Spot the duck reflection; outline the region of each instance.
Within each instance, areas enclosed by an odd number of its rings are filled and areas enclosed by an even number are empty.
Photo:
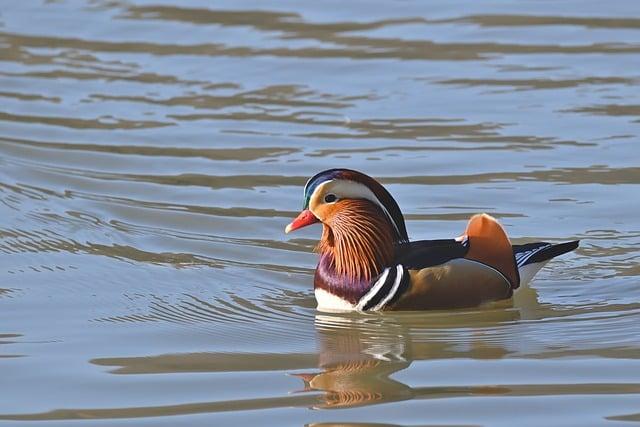
[[[401,325],[390,323],[383,328],[376,327],[380,319],[335,314],[337,315],[316,315],[315,323],[320,347],[319,362],[321,372],[294,374],[304,381],[306,391],[324,391],[318,408],[339,408],[378,403],[384,401],[404,400],[412,397],[411,387],[390,378],[392,374],[409,366],[411,362],[411,342],[406,330]]]
[[[293,374],[304,381],[304,392],[323,392],[317,408],[343,408],[412,399],[425,393],[424,388],[416,389],[390,377],[395,373],[409,367],[412,361],[457,358],[491,359],[504,357],[510,352],[499,339],[490,339],[479,325],[485,325],[489,327],[520,319],[522,305],[538,305],[535,291],[522,296],[519,309],[513,309],[512,302],[505,302],[481,309],[423,313],[387,313],[383,314],[339,313],[322,313],[315,316],[315,324],[319,353],[318,367],[320,371]]]
[[[552,353],[554,357],[566,355],[545,343],[528,340],[512,327],[518,321],[606,311],[611,307],[565,307],[539,303],[534,289],[522,289],[513,302],[467,310],[370,314],[353,313],[339,314],[317,313],[312,322],[304,322],[316,335],[317,351],[285,353],[202,352],[123,357],[105,357],[90,360],[95,365],[113,368],[109,372],[120,375],[130,375],[239,372],[247,374],[251,387],[257,383],[250,376],[262,371],[276,379],[283,372],[292,372],[305,383],[304,391],[293,394],[270,394],[244,397],[242,393],[227,400],[210,400],[143,406],[62,408],[45,412],[24,414],[0,414],[0,420],[48,420],[137,418],[284,408],[346,408],[413,399],[429,400],[486,396],[533,397],[615,395],[639,395],[640,387],[633,383],[604,383],[552,384],[539,383],[466,385],[442,385],[443,371],[434,372],[434,365],[444,366],[452,359],[497,359],[510,355],[540,358]],[[620,349],[592,347],[584,353],[603,358],[620,357]],[[418,375],[434,373],[435,381],[420,377],[406,381],[408,371],[400,373],[414,362],[425,361],[425,366],[411,369]],[[167,400],[167,389],[157,389],[155,381],[151,379],[149,393],[160,400]],[[212,393],[226,388],[228,383],[223,381],[218,388],[212,383]],[[287,307],[297,306],[289,299],[283,298],[279,302]],[[452,380],[460,380],[460,372],[451,371]],[[448,370],[459,369],[456,362],[449,364]],[[282,384],[287,392],[297,386]],[[636,310],[638,306],[634,304],[623,308]],[[144,385],[142,377],[137,378]]]

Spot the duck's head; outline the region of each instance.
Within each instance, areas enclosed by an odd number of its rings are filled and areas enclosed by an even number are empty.
[[[363,201],[379,209],[380,214],[384,216],[393,227],[399,241],[407,241],[408,239],[404,218],[398,205],[389,192],[377,181],[364,173],[348,169],[330,169],[321,172],[309,179],[304,188],[304,196],[303,209],[300,213],[285,229],[285,233],[319,222],[331,227],[334,218],[342,209],[346,208],[350,201],[358,200]]]
[[[331,252],[333,257],[337,259],[337,264],[348,266],[338,269],[351,276],[369,276],[379,270],[379,265],[388,260],[394,245],[408,240],[404,219],[397,203],[386,189],[374,179],[358,171],[346,169],[331,169],[319,173],[308,180],[304,189],[303,211],[284,229],[287,233],[318,222],[323,223],[323,233],[319,248],[320,253]],[[349,268],[352,259],[361,258],[362,268]],[[375,264],[369,267],[363,267],[367,262]]]

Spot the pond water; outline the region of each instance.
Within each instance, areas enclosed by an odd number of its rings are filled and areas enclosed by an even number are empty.
[[[511,425],[625,425],[640,421],[640,10],[637,1],[335,1],[62,1],[6,1],[0,9],[0,381],[0,425],[192,426]],[[583,240],[579,249],[552,262],[511,301],[477,309],[391,314],[324,314],[316,311],[312,288],[318,225],[287,236],[282,229],[299,211],[305,179],[322,169],[346,166],[364,171],[386,184],[404,211],[410,236],[417,239],[456,237],[474,212],[489,212],[503,223],[515,242]]]

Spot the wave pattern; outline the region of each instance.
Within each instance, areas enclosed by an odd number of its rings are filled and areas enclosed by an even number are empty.
[[[397,424],[400,409],[407,424],[449,424],[495,424],[497,413],[509,415],[505,399],[518,395],[518,411],[542,425],[541,398],[550,412],[580,414],[573,425],[637,419],[640,294],[640,248],[639,88],[640,23],[633,0],[610,4],[565,0],[550,9],[542,3],[494,4],[410,1],[395,9],[383,2],[261,3],[259,8],[235,2],[68,1],[62,2],[12,2],[0,14],[0,369],[14,396],[0,405],[1,420],[43,420],[147,418],[172,426],[176,415],[204,425],[236,423],[286,425],[326,425],[336,417],[308,409],[356,408],[344,420]],[[379,178],[398,199],[414,238],[443,238],[458,235],[471,214],[485,210],[502,220],[514,241],[582,239],[581,249],[552,263],[512,301],[472,310],[384,315],[317,314],[312,289],[317,228],[286,237],[282,229],[297,212],[305,179],[319,170],[343,166],[359,169]],[[470,411],[450,411],[450,398],[469,398]],[[490,414],[475,404],[499,407]]]

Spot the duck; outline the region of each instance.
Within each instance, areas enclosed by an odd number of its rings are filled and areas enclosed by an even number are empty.
[[[285,228],[285,234],[318,223],[322,223],[322,234],[316,249],[319,259],[314,276],[314,291],[318,311],[334,312],[355,311],[366,312],[466,308],[511,298],[519,287],[527,284],[544,265],[557,256],[573,251],[579,246],[579,240],[560,243],[536,242],[513,245],[501,224],[493,217],[485,213],[473,215],[461,236],[449,239],[410,241],[404,218],[398,204],[386,188],[372,177],[352,169],[336,168],[319,172],[307,181],[303,191],[303,209]]]

